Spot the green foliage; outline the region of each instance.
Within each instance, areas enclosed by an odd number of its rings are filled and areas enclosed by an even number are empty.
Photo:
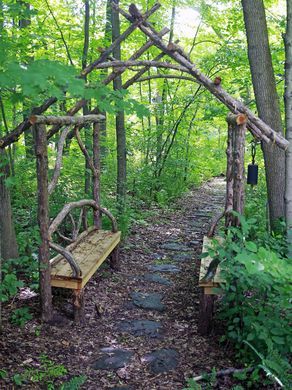
[[[83,375],[79,376],[76,376],[72,378],[67,382],[63,383],[59,389],[60,390],[78,390],[86,381],[87,377]]]
[[[13,379],[16,385],[22,386],[30,383],[37,383],[44,384],[50,389],[54,389],[53,383],[55,379],[59,378],[63,376],[67,373],[67,369],[61,364],[56,364],[45,355],[41,355],[39,359],[40,360],[39,367],[35,368],[28,368],[22,373],[18,373],[13,376]],[[71,387],[74,389],[79,387]],[[72,385],[74,386],[74,381]],[[78,385],[78,379],[77,382]]]
[[[3,379],[7,377],[8,375],[7,371],[3,369],[0,369],[0,379]]]
[[[32,316],[30,312],[28,307],[24,307],[17,309],[13,310],[12,314],[11,315],[11,322],[15,325],[22,327],[31,319],[32,319]]]
[[[250,363],[259,363],[249,347],[250,345],[264,357],[265,364],[275,376],[279,376],[286,385],[289,378],[284,373],[288,363],[287,357],[291,350],[291,334],[289,325],[291,321],[290,301],[291,293],[290,277],[292,269],[291,261],[274,252],[268,245],[267,241],[263,247],[262,242],[253,241],[253,233],[256,220],[252,219],[247,220],[240,215],[241,228],[229,228],[223,244],[216,243],[213,249],[209,252],[212,257],[216,256],[221,260],[220,265],[222,277],[225,281],[222,285],[224,292],[219,318],[226,322],[227,332],[223,339],[228,339],[233,342],[238,355]]]
[[[3,302],[8,301],[10,297],[15,296],[19,288],[23,286],[23,282],[18,280],[15,274],[14,273],[10,273],[8,274],[4,274],[4,276],[1,282],[0,287],[0,298],[1,302]]]

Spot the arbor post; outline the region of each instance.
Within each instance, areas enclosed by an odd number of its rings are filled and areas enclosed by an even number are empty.
[[[52,296],[50,280],[49,244],[48,227],[49,229],[49,214],[48,191],[48,165],[47,142],[46,126],[43,124],[37,124],[35,127],[35,148],[37,173],[38,195],[38,221],[40,232],[41,243],[39,249],[39,274],[40,292],[41,310],[42,320],[46,322],[50,321],[52,314]]]
[[[231,211],[235,211],[240,214],[243,214],[244,206],[244,188],[245,184],[244,165],[245,141],[246,126],[247,122],[247,118],[244,114],[235,115],[231,113],[227,116],[228,130],[227,153],[226,190],[226,206],[225,210],[226,216],[225,226],[227,227],[231,225],[236,226],[240,225],[238,217],[231,215]]]

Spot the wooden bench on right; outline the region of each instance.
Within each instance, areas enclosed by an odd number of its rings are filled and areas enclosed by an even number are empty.
[[[225,281],[221,278],[220,271],[220,264],[216,269],[216,271],[213,277],[206,280],[206,275],[208,271],[210,264],[213,259],[209,256],[208,256],[201,259],[200,271],[199,278],[200,298],[199,307],[199,315],[198,330],[201,335],[207,335],[211,332],[212,328],[212,324],[214,307],[214,297],[220,294],[220,285]],[[202,253],[207,253],[209,248],[212,246],[212,238],[204,236],[202,249]],[[216,237],[219,241],[223,239],[220,237]]]

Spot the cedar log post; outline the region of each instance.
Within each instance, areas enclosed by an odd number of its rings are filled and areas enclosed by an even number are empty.
[[[226,227],[231,225],[235,226],[239,226],[239,219],[230,214],[231,210],[238,212],[239,214],[243,214],[244,206],[244,188],[245,184],[244,175],[244,163],[245,141],[245,137],[247,122],[247,116],[243,114],[234,115],[231,112],[227,117],[228,128],[227,155],[226,187],[226,210],[225,208],[226,218],[225,223]]]
[[[84,289],[80,289],[76,290],[73,290],[73,305],[74,317],[74,321],[77,323],[82,323],[84,320],[84,299],[85,301],[84,293]]]
[[[199,290],[199,310],[198,329],[198,333],[203,336],[205,336],[209,335],[212,330],[212,323],[213,317],[214,303],[215,295],[209,295],[205,294],[204,289],[204,287],[200,287]]]
[[[52,316],[52,296],[50,280],[49,244],[49,237],[48,233],[49,223],[48,183],[48,164],[47,143],[46,126],[43,124],[39,124],[35,126],[35,148],[37,173],[38,195],[38,222],[40,230],[41,243],[39,249],[39,274],[40,292],[41,310],[42,320],[46,322],[50,321]]]

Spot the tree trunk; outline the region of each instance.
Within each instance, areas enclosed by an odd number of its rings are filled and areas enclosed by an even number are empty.
[[[285,38],[286,61],[285,66],[285,101],[286,123],[286,138],[290,143],[286,152],[286,181],[285,204],[285,210],[287,229],[288,254],[288,258],[292,258],[292,6],[291,1],[287,1],[287,24]]]
[[[281,115],[274,74],[268,38],[268,33],[263,0],[242,0],[248,47],[248,54],[254,90],[259,117],[277,132],[282,133]],[[285,152],[276,146],[268,145],[263,144],[263,148],[265,163],[270,220],[272,228],[276,228],[277,224],[277,219],[284,217],[284,200],[285,178]]]
[[[24,132],[24,137],[25,149],[26,157],[31,160],[34,158],[34,151],[33,136],[32,129],[29,129]],[[28,27],[31,23],[31,21],[30,16],[26,18],[20,19],[18,25],[20,29],[23,29]],[[27,101],[27,99],[23,99],[23,119],[25,120],[29,114],[29,107]],[[30,4],[22,1],[18,1],[21,5],[25,6],[26,10],[29,11],[30,9]],[[27,58],[28,61],[30,61],[30,58]]]
[[[43,321],[47,322],[51,320],[52,314],[52,296],[50,280],[49,244],[49,236],[48,232],[49,224],[49,214],[48,191],[48,164],[47,143],[46,126],[42,124],[37,124],[35,131],[35,149],[37,168],[38,198],[38,221],[40,232],[41,243],[39,249],[39,268],[41,311]]]
[[[7,152],[1,148],[0,153],[0,232],[1,230],[0,242],[2,257],[3,261],[10,258],[18,258],[18,250],[12,215],[12,211],[11,204],[10,194],[9,190],[6,185],[5,182],[9,175],[9,168]]]
[[[126,156],[126,141],[125,122],[125,118],[124,111],[119,111],[116,115],[116,128],[117,150],[117,198],[119,207],[121,212],[122,212],[124,205],[126,194],[126,172],[127,167]],[[120,25],[119,12],[113,6],[112,11],[112,42],[120,36]],[[120,74],[113,82],[114,90],[118,90],[122,89],[122,80]],[[114,58],[120,60],[121,58],[121,48],[119,44],[113,51]],[[112,0],[112,3],[118,4],[120,0]]]

